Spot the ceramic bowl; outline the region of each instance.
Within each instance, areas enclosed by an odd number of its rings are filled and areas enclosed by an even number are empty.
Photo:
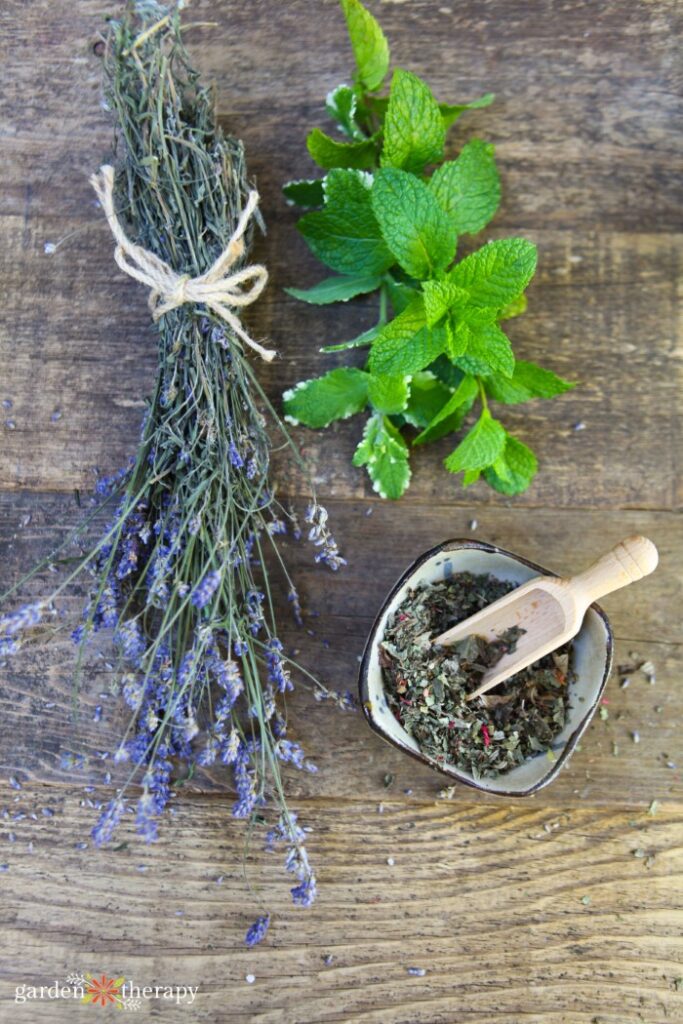
[[[552,781],[563,767],[589,723],[598,705],[610,672],[613,652],[613,636],[607,617],[597,604],[590,605],[581,629],[574,641],[571,666],[576,676],[571,688],[571,705],[565,727],[552,743],[553,761],[544,753],[495,778],[475,778],[469,773],[453,766],[441,765],[419,750],[417,743],[396,720],[387,703],[379,660],[379,647],[389,618],[403,600],[409,588],[419,583],[441,582],[455,572],[490,573],[498,578],[520,584],[538,574],[557,575],[543,567],[516,554],[483,542],[456,539],[444,543],[428,551],[415,561],[401,577],[390,592],[374,624],[363,655],[360,672],[360,698],[368,723],[379,735],[405,753],[428,765],[443,775],[485,792],[505,796],[530,796]]]

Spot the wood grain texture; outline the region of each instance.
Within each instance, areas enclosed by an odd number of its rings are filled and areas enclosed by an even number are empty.
[[[124,976],[139,985],[199,985],[193,1008],[163,1004],[163,1019],[291,1024],[362,1021],[377,1024],[446,1024],[481,1021],[493,1024],[625,1023],[667,1024],[680,1019],[683,997],[676,989],[682,951],[681,918],[671,900],[681,881],[679,842],[683,813],[664,802],[656,814],[557,805],[500,807],[386,799],[381,816],[369,802],[352,798],[304,802],[301,819],[312,825],[308,849],[320,868],[320,897],[310,913],[288,906],[286,878],[278,863],[252,846],[245,867],[256,896],[277,913],[268,945],[248,951],[240,942],[251,917],[244,900],[243,845],[237,824],[226,819],[223,799],[176,800],[176,811],[157,846],[141,848],[132,836],[125,850],[85,852],[77,848],[93,813],[82,804],[93,796],[38,787],[22,793],[0,792],[0,805],[38,815],[12,824],[16,842],[2,845],[6,888],[0,913],[4,947],[14,951],[0,966],[3,1020],[63,1022],[77,1017],[69,1001],[11,1004],[17,984],[48,985],[75,969]],[[161,1006],[149,1001],[139,1015],[157,1020]],[[408,966],[426,969],[425,977],[409,976]],[[54,811],[52,819],[42,817],[44,806]]]
[[[415,0],[382,6],[397,59],[425,73],[440,96],[473,95],[491,87],[501,102],[463,120],[450,145],[477,133],[497,142],[506,201],[486,237],[524,233],[540,246],[540,271],[530,291],[530,311],[509,327],[517,352],[581,383],[577,390],[553,402],[501,409],[502,419],[540,453],[542,473],[517,504],[665,508],[680,506],[680,343],[676,299],[683,246],[676,182],[683,163],[675,118],[681,114],[673,40],[680,13],[675,4],[602,4],[596,19],[594,3],[541,4],[527,16],[525,4],[484,3],[475,11]],[[13,85],[0,104],[12,140],[0,158],[0,269],[9,294],[0,328],[0,358],[7,369],[2,390],[15,401],[0,458],[0,486],[63,490],[88,485],[94,466],[117,467],[134,448],[142,406],[154,372],[154,340],[142,290],[115,269],[107,228],[96,208],[86,176],[111,152],[110,124],[99,106],[99,66],[90,48],[101,22],[101,7],[84,1],[69,11],[70,34],[60,30],[61,5],[35,4],[36,37],[20,19],[21,3],[6,4],[3,17],[14,30],[7,58]],[[257,255],[267,258],[272,277],[268,293],[248,317],[255,336],[270,337],[283,357],[262,376],[277,403],[284,388],[344,360],[316,353],[321,344],[346,338],[371,324],[374,313],[363,300],[335,311],[306,308],[281,291],[286,284],[312,282],[323,274],[294,229],[295,216],[279,195],[282,181],[315,172],[304,146],[305,131],[323,118],[318,98],[348,72],[348,54],[335,3],[301,0],[284,4],[221,5],[197,4],[197,20],[215,18],[219,26],[194,30],[193,54],[217,83],[219,108],[227,125],[244,136],[270,230]],[[362,425],[355,419],[325,432],[299,432],[317,466],[322,492],[351,497],[370,493],[364,474],[349,465]],[[416,452],[409,501],[442,498],[467,506],[492,500],[484,483],[465,492],[439,468],[452,440]],[[63,241],[54,254],[45,255],[44,245]],[[247,20],[260,43],[248,43]],[[35,404],[36,379],[41,381],[41,403]]]
[[[304,630],[294,627],[283,590],[277,606],[286,649],[335,690],[356,692],[358,663],[373,621],[390,587],[418,554],[450,537],[470,535],[518,552],[558,570],[584,567],[621,537],[640,532],[651,537],[659,547],[661,563],[655,574],[604,599],[618,642],[616,664],[628,663],[632,651],[656,664],[656,685],[649,685],[642,673],[634,673],[629,687],[621,690],[616,670],[607,695],[609,720],[595,720],[568,770],[535,800],[611,805],[616,790],[622,803],[646,807],[654,797],[681,798],[683,704],[678,686],[683,630],[677,610],[683,602],[683,584],[679,569],[683,556],[683,526],[676,514],[642,512],[602,513],[553,510],[483,509],[474,534],[469,528],[469,514],[448,505],[432,506],[428,515],[411,516],[399,504],[334,501],[327,504],[338,541],[350,564],[332,577],[313,565],[311,548],[306,544],[286,543],[285,554],[309,616]],[[63,629],[54,641],[11,662],[0,719],[0,771],[33,780],[72,783],[102,781],[111,763],[101,760],[101,752],[113,749],[126,721],[125,711],[110,695],[106,651],[91,660],[85,674],[82,718],[72,721],[73,647]],[[361,714],[342,714],[327,704],[315,704],[303,686],[287,701],[292,730],[320,769],[316,776],[293,774],[289,780],[292,795],[361,795],[376,800],[386,773],[395,775],[397,790],[408,787],[428,799],[449,781],[400,754],[369,731]],[[79,519],[75,500],[28,494],[0,498],[0,561],[11,569],[6,582],[18,577],[28,562],[53,548]],[[226,790],[225,772],[197,777],[191,784]],[[85,598],[81,589],[62,604],[67,623],[77,614]],[[87,761],[74,772],[61,758],[70,752]],[[102,722],[92,723],[96,706],[103,707]],[[36,581],[29,593],[38,593],[46,585]],[[457,799],[472,799],[466,790],[457,790]],[[632,732],[639,732],[640,743],[633,743]]]
[[[140,1017],[248,1024],[665,1024],[683,1018],[683,971],[681,629],[681,275],[683,258],[681,5],[675,0],[387,0],[375,2],[397,63],[424,75],[442,100],[459,100],[495,91],[496,104],[467,116],[449,138],[452,154],[472,135],[494,141],[503,179],[503,204],[486,237],[521,234],[538,243],[540,259],[527,314],[509,325],[517,352],[581,383],[557,401],[500,410],[505,423],[539,452],[542,470],[528,494],[509,502],[480,485],[465,492],[440,469],[448,441],[416,453],[411,490],[400,506],[378,502],[350,460],[361,426],[352,420],[324,432],[298,432],[350,566],[333,578],[322,576],[304,545],[286,551],[309,613],[308,631],[287,630],[286,645],[337,689],[355,688],[358,660],[373,618],[392,582],[421,551],[449,537],[473,535],[526,555],[555,570],[579,569],[620,537],[642,531],[658,544],[662,563],[653,577],[604,600],[617,637],[617,664],[637,655],[654,661],[656,685],[637,672],[623,690],[615,673],[607,690],[608,719],[595,719],[570,764],[551,787],[524,803],[483,797],[461,788],[441,799],[441,778],[379,741],[357,713],[340,713],[298,688],[288,707],[291,732],[320,767],[317,776],[290,773],[287,788],[309,833],[321,894],[310,912],[291,907],[285,873],[253,843],[243,876],[243,831],[229,816],[230,787],[223,775],[207,772],[180,789],[158,845],[144,848],[131,833],[119,851],[84,848],[99,803],[110,796],[106,758],[120,735],[125,713],[110,693],[106,659],[93,656],[84,680],[81,717],[72,718],[72,652],[65,626],[84,598],[77,589],[65,601],[63,634],[0,670],[0,866],[0,1021],[67,1022],[78,1012],[65,1001],[13,1003],[16,984],[49,985],[75,969],[122,974],[140,984],[200,985],[194,1007],[145,1003]],[[143,402],[155,372],[154,338],[142,289],[115,270],[109,236],[86,179],[111,153],[111,124],[100,104],[100,67],[91,50],[105,14],[120,7],[97,0],[5,0],[0,6],[0,134],[0,398],[14,403],[0,416],[0,592],[68,533],[80,515],[72,491],[91,486],[94,467],[114,471],[135,447]],[[269,264],[272,284],[248,317],[254,336],[270,338],[283,357],[261,373],[270,396],[343,360],[316,351],[368,327],[375,310],[363,299],[332,311],[307,308],[283,294],[285,285],[314,283],[323,274],[294,230],[295,215],[280,198],[281,182],[315,172],[303,146],[307,129],[323,122],[322,97],[350,74],[350,56],[336,0],[192,0],[191,20],[216,23],[187,33],[193,56],[215,83],[222,123],[244,138],[270,232],[255,254]],[[266,945],[249,952],[242,941],[261,901],[276,914]],[[280,483],[295,497],[303,491],[300,476],[281,464]]]

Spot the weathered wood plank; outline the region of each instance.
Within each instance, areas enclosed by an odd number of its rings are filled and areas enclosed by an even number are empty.
[[[682,635],[680,619],[683,528],[675,514],[636,512],[612,514],[543,510],[483,509],[474,535],[468,528],[468,513],[442,504],[412,517],[392,504],[334,502],[329,511],[340,544],[350,563],[331,579],[320,574],[306,545],[288,544],[287,557],[309,613],[308,631],[294,628],[283,593],[278,602],[286,648],[336,690],[355,690],[358,664],[371,623],[391,585],[415,556],[449,536],[473,535],[519,552],[559,570],[589,560],[624,535],[646,532],[660,546],[661,564],[654,576],[605,600],[618,640],[617,663],[628,661],[631,650],[653,661],[658,672],[654,688],[637,672],[627,689],[620,689],[615,674],[608,693],[608,721],[595,720],[568,770],[536,800],[548,801],[649,804],[653,798],[681,795],[681,703],[678,684]],[[65,783],[101,782],[111,762],[101,760],[101,752],[114,749],[124,728],[125,712],[108,691],[110,676],[102,660],[94,659],[85,674],[82,719],[72,721],[73,648],[68,639],[57,639],[42,649],[25,653],[5,670],[0,727],[0,774]],[[294,774],[288,782],[293,796],[362,794],[372,800],[382,799],[382,779],[387,772],[395,776],[392,792],[411,787],[417,797],[432,798],[446,780],[412,762],[370,733],[360,713],[340,713],[329,705],[316,704],[302,688],[288,702],[291,729],[320,769],[316,776]],[[77,521],[75,502],[55,497],[27,495],[0,498],[0,559],[3,588],[23,572]],[[223,772],[193,780],[199,787],[224,790],[230,783]],[[84,600],[81,592],[64,603],[65,612],[76,616]],[[100,723],[91,721],[98,704],[105,710]],[[77,769],[64,754],[76,753]],[[471,798],[463,789],[456,799]]]
[[[0,804],[14,814],[37,814],[11,823],[16,842],[0,837],[0,862],[9,864],[0,912],[5,952],[0,970],[0,990],[8,1021],[16,984],[49,985],[76,969],[125,977],[139,985],[199,985],[194,1007],[162,1002],[164,1019],[299,1024],[364,1021],[374,1024],[448,1024],[486,1020],[492,1024],[578,1024],[669,1023],[680,1015],[683,999],[674,982],[680,976],[682,881],[678,843],[683,815],[665,801],[656,814],[566,806],[500,808],[387,800],[381,816],[365,801],[306,801],[301,818],[312,827],[308,850],[318,869],[320,891],[317,903],[307,912],[290,907],[286,872],[253,841],[246,860],[247,876],[259,901],[276,913],[266,945],[250,951],[241,942],[255,911],[242,874],[243,834],[239,823],[226,819],[224,801],[205,797],[180,801],[158,844],[145,848],[130,834],[125,850],[79,850],[91,817],[78,796],[39,786],[28,791],[2,790]],[[14,1008],[16,1018],[32,1022],[72,1020],[72,1001],[26,1002]],[[140,1014],[155,1017],[162,1007],[150,1000]],[[410,966],[425,968],[425,977],[409,976]]]
[[[529,312],[508,327],[519,356],[535,360],[580,383],[576,390],[553,401],[498,408],[503,421],[538,451],[542,468],[532,488],[515,505],[672,508],[678,504],[676,452],[679,445],[680,367],[676,351],[674,278],[683,252],[683,236],[571,234],[531,232],[541,251],[540,280],[531,287]],[[44,255],[43,244],[80,227],[75,221],[59,228],[53,219],[25,227],[19,218],[0,219],[0,269],[9,290],[4,326],[0,326],[0,356],[5,366],[1,397],[13,400],[13,409],[3,413],[0,483],[4,488],[65,489],[88,486],[94,465],[113,471],[135,449],[143,401],[154,377],[155,340],[142,289],[115,270],[107,230],[91,215],[78,235],[51,256]],[[277,223],[271,233],[273,282],[266,298],[249,316],[255,335],[271,337],[283,355],[275,367],[258,369],[277,406],[283,388],[346,361],[316,352],[321,344],[348,338],[373,323],[374,312],[367,303],[350,304],[335,312],[306,307],[285,296],[281,289],[293,280],[291,247],[303,258],[306,283],[318,276],[291,226]],[[296,436],[306,448],[323,493],[346,497],[371,493],[365,474],[349,465],[363,425],[358,416],[324,431],[297,430]],[[498,500],[483,483],[463,492],[459,481],[444,472],[440,463],[455,441],[448,439],[413,453],[414,477],[407,500],[449,500],[465,506]]]
[[[659,544],[663,563],[654,577],[605,601],[618,638],[617,661],[634,649],[657,665],[655,688],[636,674],[627,690],[609,684],[609,720],[594,722],[566,773],[533,802],[485,801],[464,790],[439,800],[440,779],[379,742],[357,714],[340,714],[298,690],[290,707],[291,730],[321,767],[316,777],[290,775],[287,787],[309,835],[322,892],[312,912],[292,911],[284,875],[254,844],[246,860],[252,886],[277,916],[266,946],[248,953],[241,939],[256,910],[242,877],[243,829],[230,818],[227,780],[203,775],[181,791],[157,846],[97,852],[83,848],[99,802],[111,793],[100,756],[120,735],[122,716],[99,661],[85,680],[81,720],[70,719],[72,650],[64,639],[0,672],[0,779],[17,776],[22,791],[0,784],[0,833],[2,958],[0,1019],[71,1021],[70,1003],[13,1003],[15,984],[50,984],[75,969],[120,972],[142,984],[199,984],[194,1008],[163,1005],[165,1019],[273,1024],[449,1024],[484,1020],[488,1024],[667,1024],[681,1015],[681,779],[680,628],[682,534],[675,510],[683,495],[680,461],[680,329],[676,324],[681,261],[681,6],[673,0],[576,0],[481,0],[477,3],[388,0],[376,4],[399,64],[421,71],[444,100],[497,92],[495,106],[471,115],[452,136],[452,150],[473,134],[496,142],[505,198],[491,235],[524,234],[539,243],[540,267],[527,315],[509,326],[519,352],[583,383],[560,401],[503,414],[507,423],[538,449],[544,467],[532,491],[509,507],[484,489],[463,493],[438,468],[447,445],[419,453],[409,500],[396,508],[369,498],[363,476],[348,466],[359,428],[353,421],[325,434],[299,433],[326,496],[339,539],[351,564],[333,580],[322,580],[304,548],[289,552],[315,635],[287,630],[287,644],[337,688],[355,687],[357,660],[375,611],[394,578],[420,550],[479,521],[476,533],[559,569],[575,566],[627,532],[645,531]],[[0,555],[0,588],[15,579],[75,523],[76,508],[62,492],[90,486],[93,465],[115,469],[135,446],[141,403],[154,373],[153,337],[142,292],[118,274],[86,177],[110,153],[111,129],[100,103],[99,64],[90,51],[106,10],[98,1],[6,0],[0,7],[0,133],[0,277],[0,399],[15,399],[0,419],[0,492]],[[293,381],[335,365],[316,348],[366,327],[373,312],[358,302],[335,312],[304,309],[280,290],[322,275],[298,238],[279,190],[283,180],[312,173],[303,138],[319,122],[325,91],[350,75],[350,56],[336,0],[193,1],[191,18],[216,23],[188,34],[193,54],[215,83],[223,122],[244,137],[270,229],[257,254],[271,267],[272,283],[249,323],[279,346],[283,360],[262,375],[273,399]],[[302,491],[299,477],[282,470],[288,492]],[[61,761],[68,751],[85,758],[81,769]],[[142,1007],[140,1016],[157,1017],[159,1004]],[[427,968],[423,978],[408,976],[408,965]],[[43,246],[65,239],[51,256]]]
[[[679,8],[670,2],[600,5],[543,3],[543,16],[529,17],[525,4],[490,0],[473,11],[416,0],[381,7],[398,59],[425,72],[440,93],[497,89],[502,103],[472,116],[467,133],[483,133],[497,142],[507,197],[492,234],[526,233],[540,244],[541,265],[528,314],[510,327],[518,351],[582,382],[580,388],[558,401],[504,411],[504,420],[539,450],[543,468],[536,484],[517,504],[668,508],[680,502],[678,413],[680,370],[675,358],[676,281],[680,278],[680,209],[676,186],[681,140],[674,128],[680,105],[675,45]],[[17,429],[3,428],[0,486],[61,489],[85,485],[93,464],[121,464],[135,443],[138,407],[154,374],[153,338],[140,288],[123,278],[113,265],[107,229],[97,216],[86,176],[111,148],[110,126],[99,104],[99,67],[89,48],[101,23],[101,8],[85,0],[69,13],[70,32],[64,32],[60,6],[39,1],[25,19],[24,6],[15,1],[4,6],[9,88],[0,99],[0,115],[9,135],[0,157],[0,254],[7,294],[0,327],[4,394],[16,403],[9,416]],[[268,259],[273,279],[268,295],[250,315],[255,332],[270,336],[283,353],[282,362],[262,375],[275,399],[286,385],[336,363],[316,353],[319,344],[352,334],[373,316],[361,303],[335,312],[304,309],[280,291],[295,279],[309,282],[321,273],[293,229],[294,217],[278,194],[283,179],[312,172],[303,144],[306,129],[318,119],[319,97],[350,69],[342,22],[332,0],[313,19],[304,0],[289,4],[201,5],[197,18],[216,18],[216,27],[195,29],[193,50],[204,69],[216,78],[221,111],[246,141],[271,231],[259,254]],[[360,427],[354,421],[326,433],[302,434],[328,492],[344,496],[368,493],[364,475],[348,466]],[[412,499],[443,497],[462,504],[486,503],[491,495],[483,484],[464,495],[456,482],[436,471],[448,441],[417,455]],[[55,255],[45,256],[44,245],[65,239]],[[578,421],[587,424],[580,436],[571,430]],[[458,38],[457,54],[450,45],[450,31]]]
[[[374,4],[390,39],[395,62],[425,75],[441,99],[455,101],[494,91],[498,99],[493,108],[470,115],[463,132],[488,136],[496,143],[508,177],[505,216],[511,224],[576,226],[668,230],[682,223],[676,185],[682,146],[674,125],[681,113],[679,56],[680,6],[674,0],[638,1],[625,7],[614,0],[540,1],[531,11],[525,0],[483,0],[477,6],[418,0],[398,3]],[[192,20],[215,23],[188,33],[194,58],[217,83],[219,110],[245,139],[264,190],[274,194],[285,177],[308,173],[312,166],[303,146],[304,131],[320,116],[326,91],[352,75],[350,50],[336,0],[293,0],[286,4],[255,0],[246,6],[235,0],[219,3],[194,3]],[[64,15],[62,5],[36,0],[28,18],[22,0],[7,0],[2,10],[7,88],[0,100],[0,115],[12,133],[12,146],[3,149],[1,211],[24,214],[27,183],[35,212],[80,216],[90,197],[84,167],[99,159],[96,147],[110,148],[107,119],[99,107],[99,68],[90,51],[107,10],[94,0],[81,0]]]

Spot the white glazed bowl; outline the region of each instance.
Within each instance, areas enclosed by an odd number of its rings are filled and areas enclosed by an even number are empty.
[[[574,641],[571,665],[575,675],[570,692],[570,707],[566,725],[552,743],[553,761],[544,753],[497,777],[476,779],[469,773],[453,766],[440,764],[420,750],[416,742],[397,721],[387,703],[379,660],[379,645],[383,637],[387,621],[403,600],[408,589],[420,583],[441,582],[454,572],[489,573],[498,578],[520,584],[539,574],[556,575],[550,571],[520,556],[483,542],[456,539],[448,541],[425,553],[412,564],[393,587],[376,620],[366,645],[360,669],[360,699],[369,725],[385,740],[444,775],[485,792],[506,796],[529,796],[541,789],[556,777],[588,725],[598,705],[610,672],[613,653],[613,635],[605,614],[597,604],[590,605],[581,629]]]

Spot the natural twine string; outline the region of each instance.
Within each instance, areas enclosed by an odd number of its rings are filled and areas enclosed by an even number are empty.
[[[269,363],[277,354],[255,342],[243,328],[238,317],[233,310],[248,306],[256,300],[264,289],[268,276],[266,268],[259,264],[253,264],[228,275],[229,270],[245,251],[243,236],[258,203],[258,192],[251,191],[233,234],[224,250],[205,273],[196,277],[175,272],[168,264],[153,253],[134,243],[126,236],[114,208],[114,167],[104,164],[98,173],[91,176],[90,181],[97,194],[116,242],[115,259],[120,269],[149,288],[149,306],[155,321],[168,312],[186,303],[204,304],[227,323],[236,334]],[[248,282],[253,282],[246,291],[242,287]]]

